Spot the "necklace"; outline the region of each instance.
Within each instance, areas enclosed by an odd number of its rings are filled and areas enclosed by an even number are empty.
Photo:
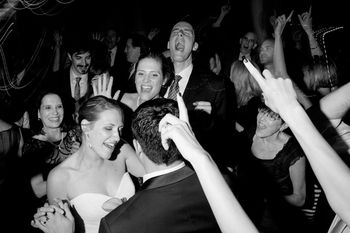
[[[49,139],[46,134],[40,134],[45,138],[41,138],[44,139],[40,141],[45,141],[52,145],[53,146],[52,151],[50,154],[48,154],[45,162],[48,164],[57,164],[62,161],[69,156],[69,153],[65,153],[64,146],[64,142],[63,137],[64,133],[62,131],[61,133],[60,140],[55,142],[55,141]]]
[[[61,130],[61,133],[60,140],[56,142],[52,140],[51,141],[48,137],[47,139],[47,143],[48,142],[56,147],[58,147],[58,151],[59,150],[63,149],[61,147],[61,145],[63,141],[63,133]]]

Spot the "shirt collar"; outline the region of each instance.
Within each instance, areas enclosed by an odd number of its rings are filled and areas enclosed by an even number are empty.
[[[176,75],[180,75],[182,77],[180,81],[179,82],[179,91],[183,94],[187,85],[188,82],[193,69],[193,64],[191,64],[183,70]]]
[[[117,47],[115,46],[110,50],[108,51],[111,51],[112,54],[115,54],[117,51]]]
[[[193,69],[193,64],[191,64],[183,70],[176,75],[179,75],[183,78],[180,80],[188,80],[190,76]]]
[[[182,162],[181,163],[173,167],[166,169],[162,170],[149,173],[144,175],[143,178],[143,183],[147,180],[154,177],[159,176],[173,172],[182,168],[186,165],[184,164],[186,163]]]
[[[79,75],[75,74],[73,70],[72,71],[72,67],[70,70],[70,77],[72,81],[75,81],[76,79],[76,77],[81,77],[81,81],[86,81],[88,76],[88,74]]]

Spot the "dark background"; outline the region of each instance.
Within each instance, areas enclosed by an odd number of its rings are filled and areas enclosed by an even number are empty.
[[[102,31],[109,26],[115,26],[121,35],[133,32],[146,33],[154,26],[161,28],[161,37],[165,41],[164,49],[172,26],[178,20],[186,16],[190,16],[195,25],[209,25],[219,15],[221,6],[226,4],[228,0],[205,0],[201,1],[185,0],[97,0],[36,0],[11,0],[20,2],[15,9],[10,10],[8,14],[3,14],[7,1],[0,1],[0,39],[2,52],[0,58],[0,105],[5,102],[10,103],[15,97],[21,100],[25,97],[29,97],[45,75],[42,63],[50,66],[48,54],[50,42],[52,46],[52,36],[48,33],[45,38],[44,44],[38,55],[34,57],[35,48],[39,45],[44,32],[56,28],[63,28],[67,31],[87,31],[91,32]],[[252,28],[252,19],[256,16],[253,5],[263,2],[262,6],[266,15],[265,19],[258,19],[263,21],[273,14],[289,14],[293,8],[295,11],[291,23],[298,23],[297,15],[308,10],[311,4],[314,30],[336,26],[344,26],[345,29],[327,35],[327,44],[329,48],[335,47],[331,50],[341,50],[350,46],[347,33],[350,20],[345,1],[337,0],[322,1],[316,0],[230,0],[231,10],[222,23],[222,27],[225,32],[224,36],[228,45],[236,46],[243,31]],[[26,87],[11,87],[10,83],[21,70],[29,64],[31,69],[24,83],[32,83]],[[8,28],[12,30],[8,37],[4,37]],[[37,5],[27,5],[28,1]],[[25,89],[30,90],[25,93]],[[32,82],[34,78],[36,83]]]
[[[190,15],[195,19],[202,22],[210,17],[214,17],[219,14],[221,5],[227,3],[227,0],[205,0],[207,1],[181,0],[172,1],[166,0],[97,0],[93,1],[89,0],[51,0],[41,8],[43,9],[31,10],[21,10],[17,11],[21,23],[27,30],[31,30],[32,26],[45,25],[65,25],[70,28],[96,30],[100,29],[109,24],[113,24],[118,27],[123,34],[131,31],[146,32],[154,25],[164,28],[169,28],[173,22],[181,18],[186,15]],[[345,4],[345,1],[337,0],[322,1],[300,0],[230,0],[232,8],[230,13],[223,23],[230,26],[232,31],[251,23],[252,15],[251,6],[252,2],[256,2],[263,1],[267,14],[272,14],[275,8],[278,15],[283,13],[287,14],[293,9],[295,9],[294,20],[297,20],[296,14],[307,11],[311,4],[313,8],[312,16],[313,14],[314,25],[322,26],[329,25],[340,25],[347,24],[348,20]],[[44,14],[52,14],[49,16]]]

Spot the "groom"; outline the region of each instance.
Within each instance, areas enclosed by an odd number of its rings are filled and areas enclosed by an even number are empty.
[[[169,149],[165,150],[162,145],[160,133],[158,131],[158,126],[161,119],[168,113],[178,116],[179,114],[176,102],[172,100],[159,98],[143,103],[136,111],[132,123],[132,129],[134,137],[134,146],[145,168],[147,173],[143,178],[144,182],[139,192],[138,192],[126,202],[112,211],[105,217],[101,221],[99,232],[102,233],[150,232],[154,233],[175,232],[220,232],[219,228],[195,172],[188,166],[185,163],[174,143],[169,141]]]

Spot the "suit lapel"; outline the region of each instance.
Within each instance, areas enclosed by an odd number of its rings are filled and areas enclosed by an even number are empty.
[[[146,181],[141,187],[141,189],[152,189],[168,185],[178,182],[196,173],[192,170],[192,169],[187,166],[173,172],[166,174],[160,176],[154,177]]]
[[[192,71],[188,82],[184,92],[183,94],[183,98],[187,108],[189,109],[187,110],[192,110],[193,108],[192,102],[193,104],[193,102],[198,100],[197,91],[198,90],[202,90],[202,86],[206,85],[207,81],[207,77],[202,75],[202,74],[198,68],[196,69],[195,67],[197,66],[193,66],[193,70]]]

